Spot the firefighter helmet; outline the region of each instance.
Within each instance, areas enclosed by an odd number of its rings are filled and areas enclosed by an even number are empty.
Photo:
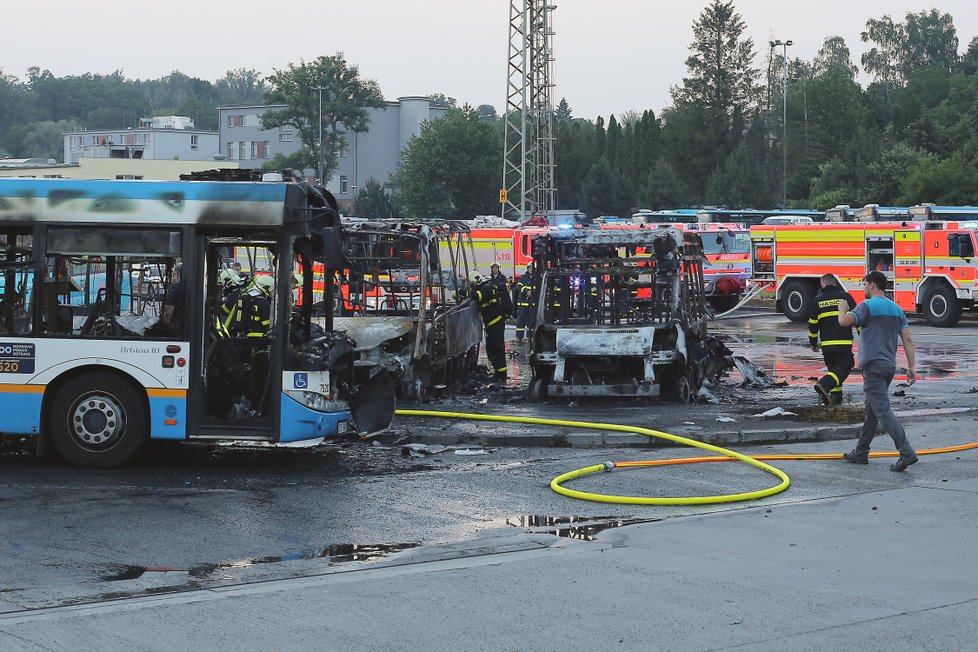
[[[254,285],[264,296],[270,296],[275,284],[275,279],[268,275],[259,275],[254,280]]]
[[[224,288],[228,290],[242,285],[242,279],[234,270],[229,268],[221,271],[218,277],[219,281]]]
[[[472,284],[477,286],[482,284],[484,282],[484,278],[482,274],[477,270],[473,270],[469,277]]]

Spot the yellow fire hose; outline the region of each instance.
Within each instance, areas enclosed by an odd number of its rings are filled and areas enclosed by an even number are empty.
[[[842,454],[760,455],[748,456],[731,450],[672,434],[636,426],[595,422],[589,422],[424,410],[411,410],[399,409],[395,413],[402,416],[419,416],[556,426],[635,433],[665,440],[717,453],[715,457],[683,458],[621,462],[607,462],[578,469],[559,475],[551,480],[550,486],[553,491],[569,497],[596,502],[643,505],[693,505],[714,504],[753,500],[780,493],[789,487],[790,479],[783,471],[760,460],[815,460],[842,459]],[[780,479],[780,483],[770,488],[741,493],[686,497],[660,497],[622,496],[579,491],[564,487],[562,483],[587,475],[603,471],[641,467],[729,461],[741,461],[771,474]],[[967,450],[978,448],[978,441],[962,445],[917,451],[918,455],[925,455]],[[889,457],[898,456],[896,452],[871,453],[869,457]]]

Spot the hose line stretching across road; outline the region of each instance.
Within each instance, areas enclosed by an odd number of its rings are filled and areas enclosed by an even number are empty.
[[[761,460],[818,460],[841,459],[841,454],[789,454],[748,456],[731,450],[676,435],[637,426],[606,423],[437,411],[399,409],[395,413],[402,416],[432,417],[554,426],[633,433],[661,439],[713,452],[718,456],[706,457],[620,462],[607,462],[578,469],[556,476],[550,483],[551,490],[566,496],[595,502],[643,505],[705,505],[753,500],[777,494],[786,490],[791,483],[787,474]],[[566,482],[593,473],[629,468],[728,461],[740,461],[767,472],[781,480],[778,484],[770,488],[740,493],[684,497],[652,497],[611,495],[573,490],[562,485]],[[978,448],[978,441],[962,445],[917,451],[918,455],[945,453]],[[896,457],[898,452],[871,453],[869,457]]]

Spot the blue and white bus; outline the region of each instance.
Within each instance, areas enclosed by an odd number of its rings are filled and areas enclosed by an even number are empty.
[[[222,182],[81,181],[58,179],[0,179],[0,434],[36,436],[41,453],[51,446],[72,464],[87,467],[116,467],[133,459],[151,439],[182,440],[228,439],[279,442],[319,439],[357,429],[370,431],[385,428],[393,414],[393,389],[383,370],[354,362],[353,343],[344,333],[333,331],[331,311],[315,311],[315,306],[333,306],[332,283],[313,285],[313,265],[333,271],[343,266],[342,230],[331,195],[300,183]],[[220,276],[240,251],[251,251],[254,260],[269,261],[262,274],[275,280],[260,287],[222,287]],[[225,326],[242,293],[264,302],[268,315],[261,330],[244,335]]]

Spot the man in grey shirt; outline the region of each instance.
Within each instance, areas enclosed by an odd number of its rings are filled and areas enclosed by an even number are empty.
[[[864,294],[867,299],[850,312],[846,301],[840,301],[838,321],[844,327],[857,326],[861,328],[858,351],[865,397],[865,418],[861,434],[854,450],[842,456],[847,462],[867,465],[870,446],[880,423],[891,437],[900,454],[900,458],[889,467],[893,471],[902,471],[918,461],[916,452],[907,439],[904,429],[895,416],[889,401],[889,386],[895,374],[897,339],[902,342],[908,361],[907,382],[910,386],[916,381],[915,352],[904,311],[885,296],[886,278],[880,271],[872,271],[864,277]]]

